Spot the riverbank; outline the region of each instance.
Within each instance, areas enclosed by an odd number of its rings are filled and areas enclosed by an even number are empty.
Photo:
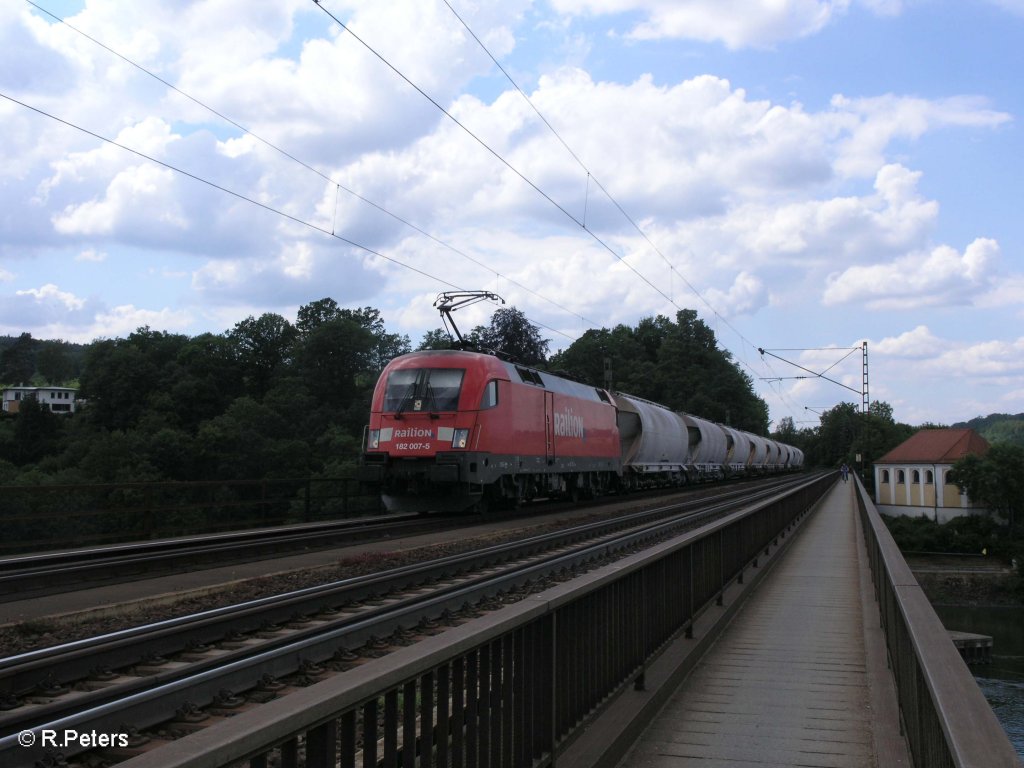
[[[933,606],[963,606],[1024,607],[1024,585],[1021,578],[1006,565],[988,558],[965,565],[962,561],[953,561],[942,555],[908,555],[906,559],[915,577]]]

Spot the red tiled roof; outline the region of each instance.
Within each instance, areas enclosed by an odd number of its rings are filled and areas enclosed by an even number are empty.
[[[916,462],[939,463],[952,463],[968,454],[984,455],[988,450],[989,444],[981,435],[969,428],[957,429],[923,429],[876,461],[876,463],[905,463]]]

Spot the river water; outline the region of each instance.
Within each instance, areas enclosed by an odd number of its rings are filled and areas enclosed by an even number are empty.
[[[1019,756],[1024,760],[1024,607],[1002,607],[936,606],[935,609],[946,629],[993,636],[993,652],[991,664],[972,665],[971,669],[979,686],[1011,740]]]

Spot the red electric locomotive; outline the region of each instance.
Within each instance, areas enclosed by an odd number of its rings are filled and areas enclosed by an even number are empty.
[[[537,497],[563,496],[572,498],[607,491],[621,474],[621,456],[615,408],[608,392],[479,353],[464,351],[422,351],[398,357],[386,366],[375,388],[360,471],[361,480],[379,486],[388,509],[416,511],[482,508],[493,502],[511,504]]]

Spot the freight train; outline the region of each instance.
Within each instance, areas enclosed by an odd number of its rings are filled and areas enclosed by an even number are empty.
[[[394,358],[382,372],[373,394],[370,421],[365,433],[359,476],[362,481],[379,488],[387,509],[407,511],[454,511],[491,506],[513,506],[535,498],[581,498],[641,488],[678,486],[697,481],[797,469],[804,464],[800,449],[622,393],[614,393],[481,353],[465,351],[421,351]]]

